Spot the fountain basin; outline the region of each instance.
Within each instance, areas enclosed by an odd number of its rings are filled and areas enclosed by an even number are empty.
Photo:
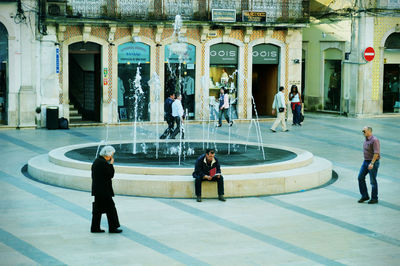
[[[292,192],[320,186],[328,182],[332,176],[332,163],[322,158],[314,156],[309,151],[275,145],[263,145],[267,160],[263,161],[261,151],[257,143],[237,142],[236,152],[231,145],[230,156],[226,152],[227,142],[219,141],[216,145],[218,150],[216,155],[220,161],[225,184],[225,197],[257,196]],[[196,158],[202,153],[202,141],[194,140],[185,143],[193,148],[194,154],[188,154],[182,164],[178,166],[178,154],[163,154],[161,146],[170,147],[179,147],[179,141],[168,140],[160,142],[160,148],[159,159],[145,159],[146,156],[140,155],[129,157],[129,149],[122,151],[132,143],[109,143],[117,148],[114,165],[116,172],[113,182],[114,190],[116,194],[139,196],[189,198],[194,197],[194,180],[191,176]],[[53,150],[47,154],[32,158],[28,163],[28,171],[31,176],[43,182],[63,187],[91,191],[91,175],[90,168],[96,153],[98,143],[89,143],[87,144],[67,146]],[[203,197],[216,197],[216,182],[203,182]],[[155,144],[152,142],[144,142],[148,146],[146,151],[150,153],[149,147]],[[162,156],[170,158],[161,162]],[[245,154],[245,146],[251,156]],[[138,162],[131,162],[136,158]],[[241,156],[245,159],[240,161]],[[122,149],[118,149],[121,144]],[[120,157],[118,162],[118,153]]]

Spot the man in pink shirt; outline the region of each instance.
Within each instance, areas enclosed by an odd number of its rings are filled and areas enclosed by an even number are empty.
[[[378,186],[376,178],[379,166],[380,152],[380,142],[376,137],[372,135],[372,127],[364,127],[362,131],[365,137],[365,141],[363,146],[364,160],[359,173],[358,178],[359,188],[362,198],[357,202],[361,203],[365,201],[369,200],[368,204],[373,204],[378,203]],[[372,190],[371,195],[371,200],[370,200],[366,186],[365,177],[369,173]]]

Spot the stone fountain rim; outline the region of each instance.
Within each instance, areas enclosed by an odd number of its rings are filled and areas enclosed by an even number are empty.
[[[279,162],[269,163],[255,165],[223,166],[223,174],[236,174],[240,172],[246,173],[247,172],[255,173],[276,171],[277,169],[286,170],[311,164],[313,160],[313,153],[301,149],[279,145],[269,144],[263,144],[262,146],[264,147],[287,150],[296,154],[295,158]],[[87,170],[91,169],[92,162],[84,162],[66,157],[65,154],[70,151],[75,149],[101,145],[131,144],[132,140],[127,140],[125,141],[93,142],[89,143],[70,145],[54,149],[48,153],[49,161],[57,165],[68,167],[76,169]],[[136,166],[118,165],[117,162],[114,166],[117,173],[136,174],[144,174],[155,175],[159,174],[168,175],[176,175],[176,171],[179,170],[179,173],[183,175],[191,175],[194,167],[182,167],[144,166]],[[259,143],[243,141],[235,141],[235,144],[258,146]],[[162,142],[180,143],[180,140],[163,140]],[[139,143],[155,143],[155,140],[143,140]],[[196,139],[185,142],[193,142],[202,143],[203,140]],[[219,140],[215,143],[230,143],[226,140]]]

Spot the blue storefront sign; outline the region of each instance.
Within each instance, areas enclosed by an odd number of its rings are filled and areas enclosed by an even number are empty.
[[[60,55],[59,48],[56,48],[56,73],[59,74],[60,72]]]
[[[177,43],[179,44],[174,44],[166,45],[165,50],[165,62],[176,63],[180,63],[179,59],[180,55],[174,52],[174,49],[178,48],[181,52],[182,50],[186,51],[182,56],[182,63],[191,64],[195,64],[196,62],[196,47],[193,45],[185,43]],[[171,45],[177,45],[177,47],[172,47],[172,49],[171,50]],[[183,45],[182,49],[179,49],[180,47],[178,46]]]
[[[138,42],[138,43],[129,42],[123,44],[118,47],[118,63],[127,64],[125,63],[133,64],[138,63],[142,64],[149,63],[150,61],[150,46],[143,43]]]

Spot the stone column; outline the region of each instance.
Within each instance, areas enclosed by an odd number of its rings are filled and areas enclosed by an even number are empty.
[[[299,91],[301,91],[301,77],[302,45],[302,34],[301,29],[288,29],[286,39],[286,43],[288,52],[286,60],[287,60],[287,79],[286,96],[287,96],[290,91],[290,87],[293,85],[297,85]],[[292,121],[292,113],[290,108],[288,108],[288,121]],[[286,101],[290,102],[289,101],[288,96]]]

